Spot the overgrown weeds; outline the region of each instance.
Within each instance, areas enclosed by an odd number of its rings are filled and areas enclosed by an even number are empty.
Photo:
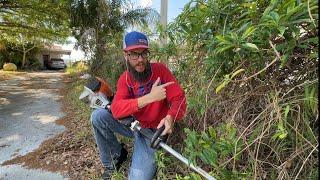
[[[318,53],[317,26],[317,6],[316,1],[297,2],[292,0],[278,1],[209,1],[194,2],[186,5],[184,11],[168,29],[165,33],[171,38],[167,48],[162,49],[172,62],[171,66],[186,91],[188,103],[188,113],[181,128],[186,127],[185,132],[187,136],[184,144],[179,143],[184,136],[174,139],[173,144],[184,147],[184,154],[193,162],[203,167],[215,177],[222,179],[318,179],[318,129],[317,124],[319,115],[318,108],[318,79],[317,75],[318,69]],[[183,178],[201,178],[197,175],[191,174]]]

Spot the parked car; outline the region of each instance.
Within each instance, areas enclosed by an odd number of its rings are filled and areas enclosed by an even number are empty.
[[[50,69],[64,69],[66,68],[66,64],[65,64],[63,59],[55,58],[51,58],[48,62],[47,64],[47,68]]]

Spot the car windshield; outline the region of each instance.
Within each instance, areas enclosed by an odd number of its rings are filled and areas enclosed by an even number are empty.
[[[63,63],[63,60],[61,59],[51,59],[51,61],[62,61]]]

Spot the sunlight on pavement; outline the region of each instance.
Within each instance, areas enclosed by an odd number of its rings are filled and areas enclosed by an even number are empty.
[[[0,105],[7,105],[11,103],[7,98],[0,98]]]
[[[12,116],[19,116],[25,114],[21,112],[18,113],[11,113]]]
[[[35,121],[38,121],[42,123],[42,124],[46,124],[55,122],[56,120],[60,118],[61,117],[49,115],[38,115],[34,117]]]
[[[3,138],[0,139],[0,145],[3,144],[4,144],[11,141],[12,143],[12,141],[16,141],[21,139],[21,135],[17,134],[16,134]]]

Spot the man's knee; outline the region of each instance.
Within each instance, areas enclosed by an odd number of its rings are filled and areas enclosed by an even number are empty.
[[[140,180],[150,180],[155,176],[157,167],[155,160],[155,159],[152,158],[148,159],[144,159],[144,157],[141,157],[139,158],[143,161],[139,163],[135,162],[134,164],[134,161],[131,165],[129,173],[129,179],[135,180],[139,179]]]
[[[129,176],[129,180],[149,180],[153,179],[154,176],[155,178],[156,168],[152,167],[148,167],[150,168],[141,169],[143,168],[131,168],[130,171]]]
[[[107,123],[110,118],[112,118],[112,116],[110,112],[108,110],[99,108],[97,109],[96,109],[92,112],[91,117],[91,121],[92,125],[96,127],[99,126],[100,126]]]
[[[131,169],[129,177],[129,180],[142,179],[143,175],[144,177],[144,172],[140,169]]]

